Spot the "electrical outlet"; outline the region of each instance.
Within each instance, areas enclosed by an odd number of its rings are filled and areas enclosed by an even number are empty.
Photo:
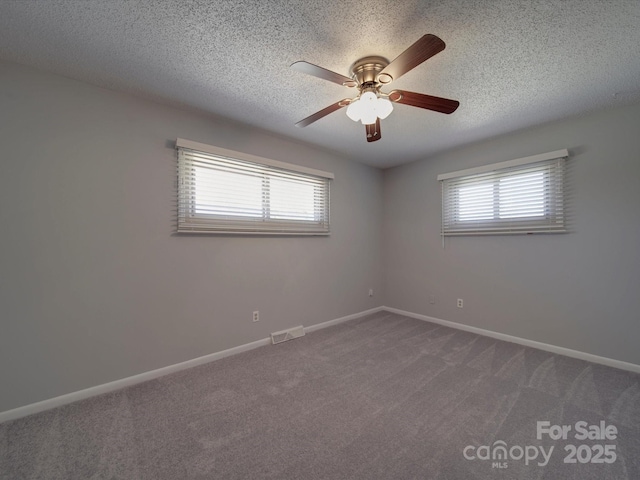
[[[429,302],[430,304],[434,304],[436,303],[436,299],[435,295],[430,295],[429,298]]]
[[[369,289],[368,297],[369,295],[369,297],[373,297],[374,293],[372,287],[371,289]]]
[[[463,299],[457,299],[457,307],[459,308],[463,308]]]
[[[254,311],[253,314],[253,322],[258,322],[259,320],[259,311]]]

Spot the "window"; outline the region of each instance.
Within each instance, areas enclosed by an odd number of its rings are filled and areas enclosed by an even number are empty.
[[[442,182],[442,235],[510,234],[543,232],[548,233],[565,231],[564,214],[564,162],[569,153],[565,150],[440,175],[437,179]]]
[[[292,234],[322,235],[329,233],[329,206],[330,180],[333,174],[197,143],[178,138],[178,231],[203,233]]]

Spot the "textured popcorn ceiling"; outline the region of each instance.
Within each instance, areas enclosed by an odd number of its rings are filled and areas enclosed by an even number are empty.
[[[447,148],[595,109],[640,101],[640,0],[486,0],[440,1],[264,0],[0,0],[0,58],[28,65],[106,87],[177,105],[193,107],[305,142],[316,144],[367,164],[384,167],[406,163]],[[293,71],[288,65],[302,59],[346,75],[351,64],[360,57],[377,54],[393,59],[426,32],[443,38],[447,48],[394,83],[393,87],[460,100],[462,106],[450,116],[398,104],[391,115],[382,122],[382,140],[367,144],[363,126],[347,119],[344,108],[303,129],[293,126],[297,121],[345,97],[353,95],[353,90]]]

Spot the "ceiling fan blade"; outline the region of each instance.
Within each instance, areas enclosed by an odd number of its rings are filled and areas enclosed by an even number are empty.
[[[352,99],[347,98],[333,104],[321,110],[298,122],[295,125],[299,127],[305,127],[331,113],[341,108],[346,106],[350,104]]]
[[[384,84],[389,84],[392,80],[396,80],[412,69],[441,51],[445,49],[445,43],[437,36],[430,34],[426,34],[408,48],[396,58],[380,72],[379,81]]]
[[[452,114],[459,106],[459,101],[434,96],[401,90],[394,90],[389,93],[389,99],[394,102],[431,110],[447,114]]]
[[[292,64],[291,68],[297,71],[345,86],[350,87],[355,87],[358,83],[350,78],[332,71],[323,68],[304,61],[299,61]]]
[[[365,125],[367,142],[373,142],[381,139],[380,119],[378,117],[375,124]]]

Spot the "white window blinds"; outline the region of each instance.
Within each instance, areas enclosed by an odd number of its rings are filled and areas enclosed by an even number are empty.
[[[564,177],[565,159],[568,155],[567,149],[553,152],[451,173],[438,176],[442,187],[442,235],[514,234],[519,233],[565,232],[564,203]]]
[[[287,234],[322,235],[329,233],[330,180],[333,174],[222,149],[178,138],[178,231],[200,233]]]

